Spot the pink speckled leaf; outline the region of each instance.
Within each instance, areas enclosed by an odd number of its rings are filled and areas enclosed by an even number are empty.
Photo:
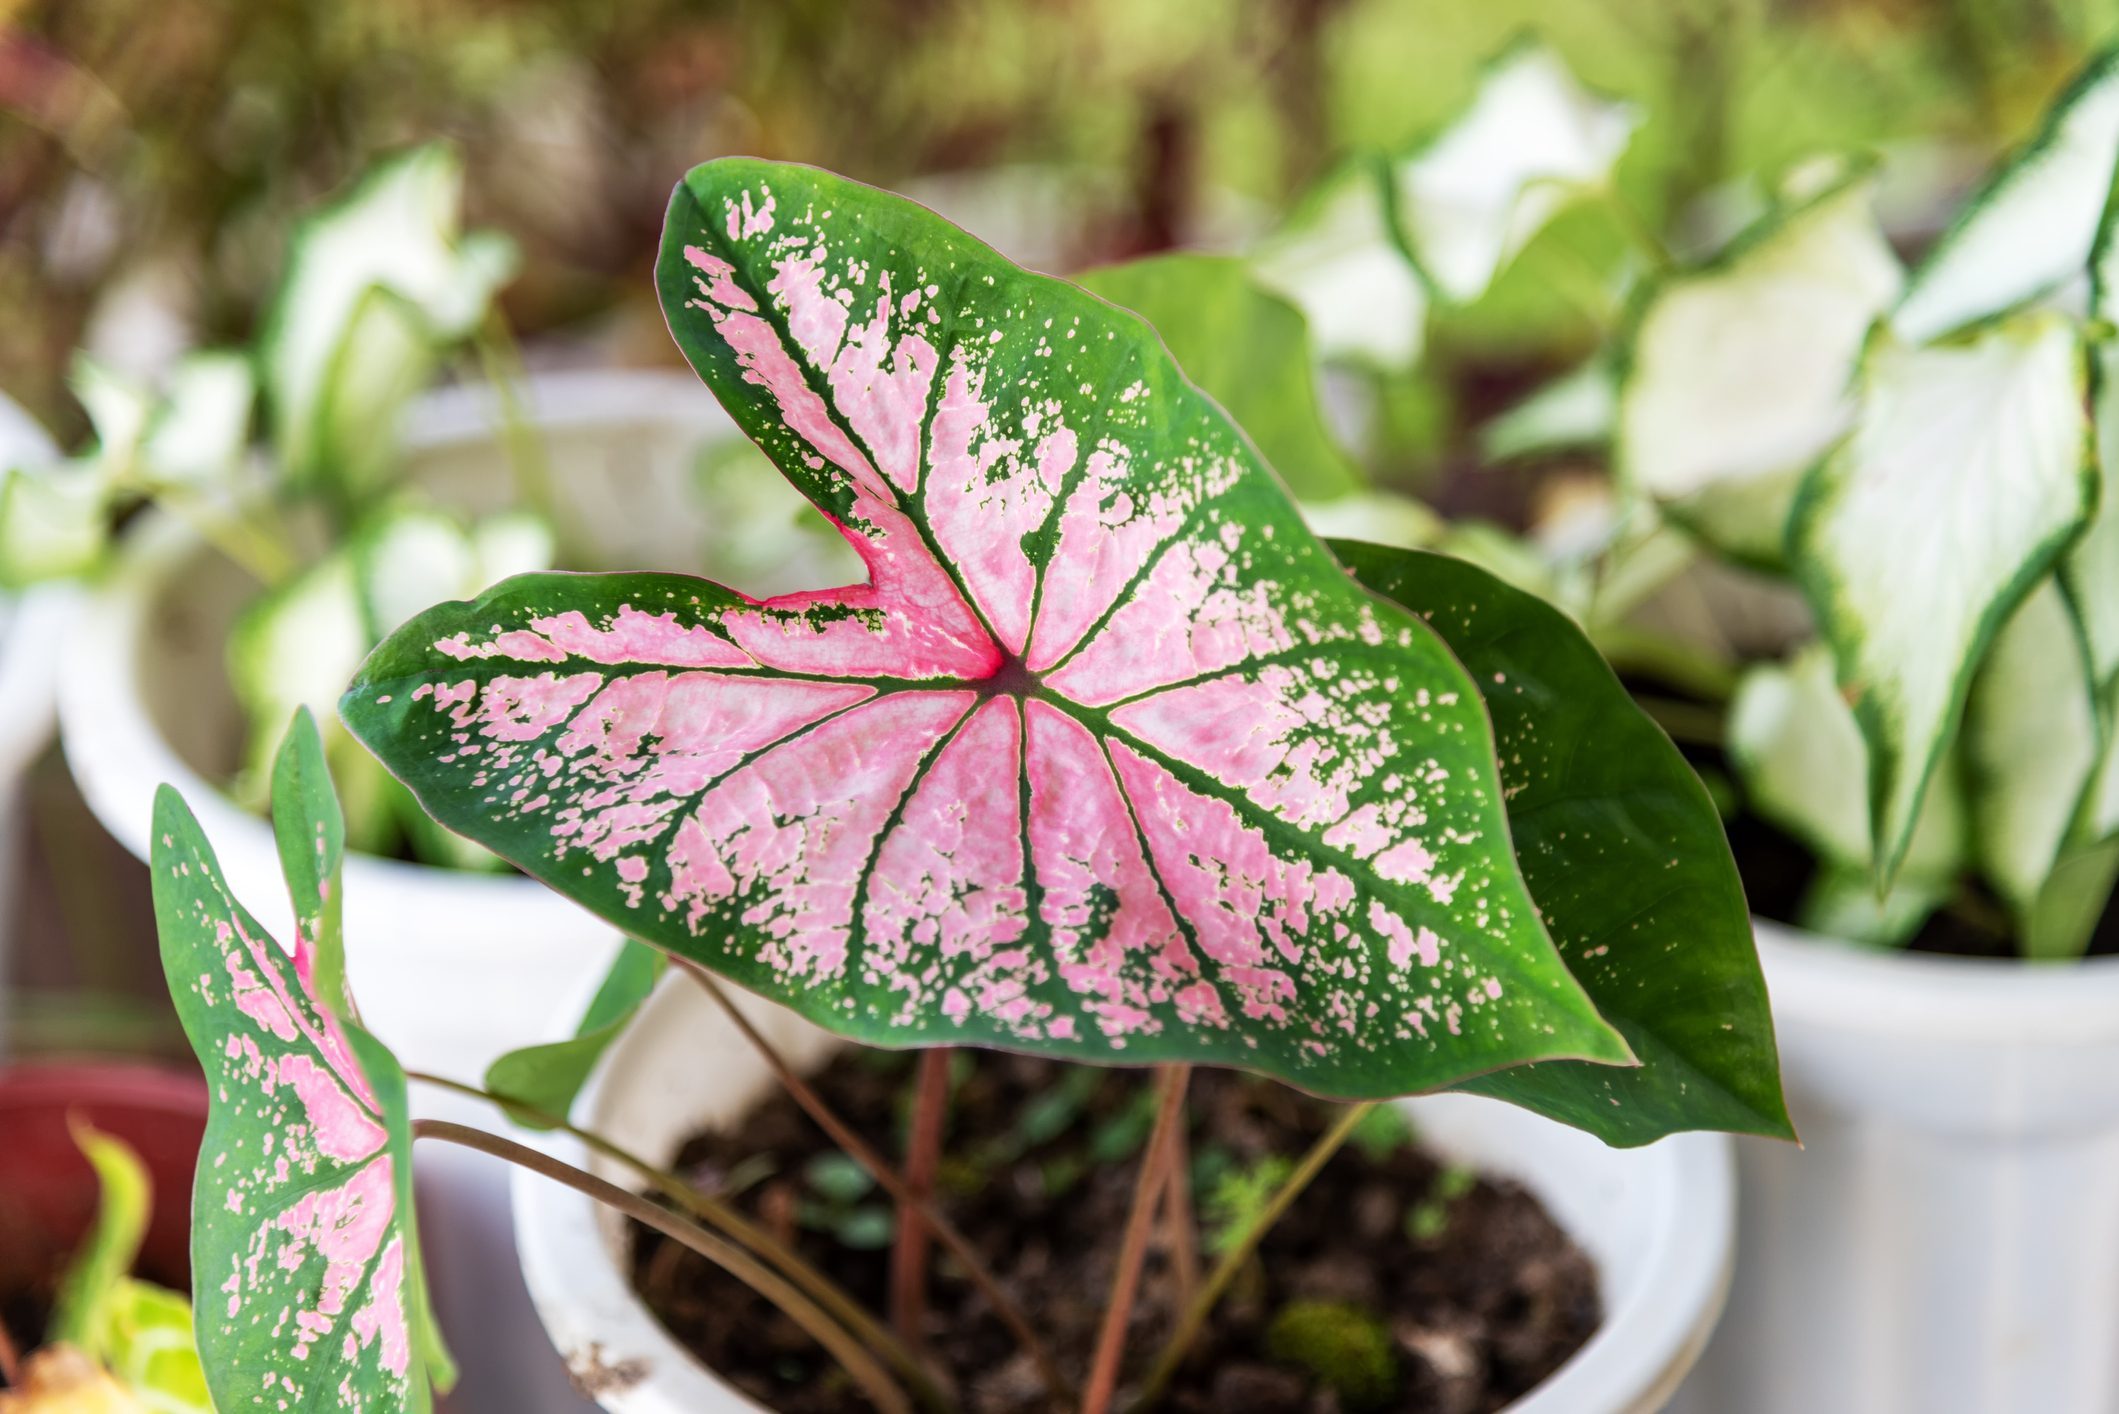
[[[200,1355],[220,1411],[303,1409],[421,1414],[454,1376],[432,1326],[412,1214],[411,1158],[404,1075],[387,1050],[358,1026],[343,1005],[334,933],[287,948],[273,939],[230,894],[202,831],[178,793],[164,785],[156,800],[152,870],[165,971],[180,1017],[212,1087],[212,1104],[193,1197],[194,1317]],[[312,722],[301,716],[276,773],[276,819],[322,867],[291,874],[297,912],[307,929],[337,885],[333,822],[338,818]]]
[[[864,585],[755,603],[703,580],[667,575],[527,576],[419,617],[375,653],[341,706],[347,721],[437,816],[645,940],[698,960],[844,1034],[879,1045],[986,1044],[1099,1061],[1191,1060],[1257,1067],[1323,1093],[1402,1094],[1527,1059],[1631,1057],[1568,973],[1539,922],[1512,856],[1490,728],[1473,683],[1419,617],[1356,586],[1309,533],[1249,442],[1181,374],[1148,325],[1071,285],[1021,270],[915,204],[809,169],[730,159],[695,169],[673,197],[658,276],[672,332],[729,412],[846,535],[870,572]]]

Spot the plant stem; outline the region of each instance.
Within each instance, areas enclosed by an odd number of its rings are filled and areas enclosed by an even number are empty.
[[[789,1094],[819,1127],[882,1186],[893,1199],[916,1210],[929,1230],[956,1257],[973,1283],[1031,1358],[1056,1399],[1072,1402],[1071,1386],[1017,1304],[1002,1287],[974,1246],[935,1206],[913,1190],[903,1177],[825,1103],[751,1023],[706,968],[672,953],[671,961],[688,974],[714,999],[769,1066]]]
[[[952,1048],[940,1047],[923,1052],[919,1061],[914,1102],[904,1170],[907,1184],[922,1200],[931,1201],[941,1153],[944,1124],[949,1098]],[[922,1344],[929,1234],[915,1207],[900,1203],[892,1255],[890,1309],[892,1324],[900,1340],[916,1349]]]
[[[572,518],[561,518],[556,497],[556,478],[542,438],[527,417],[515,390],[523,378],[523,363],[506,318],[495,303],[474,341],[482,368],[497,401],[501,419],[501,429],[516,487],[526,504],[544,521],[554,537],[555,557],[563,568],[574,568],[568,534]]]
[[[1160,1067],[1160,1095],[1154,1127],[1142,1154],[1141,1165],[1118,1257],[1118,1263],[1082,1404],[1082,1414],[1107,1414],[1116,1386],[1149,1234],[1155,1212],[1166,1191],[1173,1153],[1172,1138],[1182,1128],[1183,1104],[1191,1067],[1185,1063]]]
[[[944,1409],[951,1403],[911,1351],[845,1290],[772,1233],[754,1223],[732,1205],[685,1182],[680,1177],[612,1141],[540,1109],[475,1086],[422,1071],[406,1071],[408,1079],[484,1101],[573,1138],[596,1153],[632,1169],[661,1194],[769,1262],[891,1366],[925,1408]]]
[[[912,1402],[873,1355],[790,1283],[748,1253],[639,1195],[561,1162],[527,1146],[475,1129],[439,1119],[414,1120],[413,1136],[449,1142],[511,1162],[591,1197],[716,1263],[774,1303],[832,1355],[878,1409],[887,1414],[912,1414]]]
[[[1317,1141],[1255,1219],[1222,1254],[1205,1285],[1184,1312],[1178,1326],[1165,1343],[1128,1412],[1134,1414],[1151,1406],[1175,1373],[1214,1308],[1267,1233],[1378,1102],[1370,1101],[1348,1106],[1337,1122]]]
[[[215,550],[268,589],[282,585],[293,573],[297,564],[283,542],[238,511],[225,517],[190,495],[165,488],[142,488],[141,493],[189,528]]]
[[[1171,1150],[1162,1219],[1164,1241],[1175,1279],[1179,1307],[1188,1307],[1196,1294],[1199,1282],[1197,1226],[1192,1200],[1190,1147],[1186,1124],[1179,1123],[1173,1131],[1170,1142]]]

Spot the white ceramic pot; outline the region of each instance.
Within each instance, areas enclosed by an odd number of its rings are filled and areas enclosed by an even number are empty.
[[[1511,1407],[1513,1414],[1618,1414],[1659,1409],[1696,1358],[1720,1312],[1731,1260],[1734,1195],[1730,1147],[1721,1136],[1684,1135],[1644,1150],[1613,1151],[1584,1135],[1501,1103],[1467,1096],[1434,1096],[1405,1102],[1427,1141],[1459,1161],[1524,1182],[1598,1263],[1608,1320],[1587,1345],[1540,1388]],[[622,1224],[612,1213],[571,1190],[522,1170],[513,1179],[519,1247],[528,1284],[553,1342],[612,1414],[753,1414],[759,1407],[694,1360],[666,1333],[629,1286],[622,1257]],[[576,1106],[576,1122],[654,1160],[667,1162],[685,1139],[703,1127],[732,1121],[773,1082],[765,1066],[698,988],[673,974],[601,1064]],[[746,1010],[796,1064],[815,1064],[837,1043],[786,1010],[745,996]],[[543,1141],[552,1153],[637,1189],[635,1177],[556,1136]]]
[[[6,987],[14,955],[24,818],[23,783],[28,770],[52,737],[58,659],[79,595],[69,586],[51,586],[0,599],[0,988]],[[15,402],[0,394],[0,476],[12,468],[43,467],[59,461],[60,452],[42,426]],[[6,1051],[6,1007],[0,1006],[0,1052]]]
[[[2119,1410],[2119,958],[2047,965],[1854,951],[1761,920],[1758,945],[1772,997],[1789,1102],[1805,1148],[1745,1141],[1738,1269],[1727,1321],[1685,1392],[1684,1407],[1710,1414],[1854,1411],[1870,1414],[2104,1414]]]
[[[219,790],[236,765],[245,729],[223,665],[227,630],[256,585],[177,522],[150,514],[128,539],[115,573],[87,606],[64,663],[59,709],[67,759],[87,801],[107,830],[143,861],[149,855],[153,794],[163,781],[177,786],[195,811],[238,897],[283,937],[292,920],[270,828]],[[367,1021],[409,1067],[474,1082],[502,1051],[569,1033],[563,1005],[587,995],[616,946],[612,928],[525,876],[465,873],[370,856],[351,856],[345,869],[349,975]],[[538,376],[523,390],[526,406],[552,462],[559,519],[594,563],[631,568],[709,571],[761,515],[791,517],[801,509],[783,483],[745,485],[742,531],[701,511],[701,456],[731,449],[741,436],[697,378],[684,373],[597,372]],[[451,1409],[489,1414],[545,1414],[581,1408],[557,1373],[520,1356],[523,1339],[542,1352],[515,1270],[501,1171],[489,1160],[446,1150],[421,1156],[421,1182],[440,1311],[467,1372],[464,1393]],[[442,505],[480,515],[518,502],[492,390],[476,384],[435,393],[413,407],[406,430],[410,480]],[[822,584],[816,555],[790,554],[736,578],[737,587],[764,594]],[[415,1085],[416,1110],[477,1123],[495,1120],[485,1106]]]

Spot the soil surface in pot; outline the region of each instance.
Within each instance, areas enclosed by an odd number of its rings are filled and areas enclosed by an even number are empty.
[[[1497,1409],[1539,1384],[1587,1340],[1602,1319],[1594,1265],[1523,1188],[1483,1178],[1430,1156],[1392,1108],[1373,1114],[1278,1224],[1224,1301],[1162,1408],[1181,1414],[1326,1414],[1364,1409],[1459,1414]],[[938,1197],[1077,1379],[1087,1367],[1101,1320],[1154,1098],[1151,1073],[1075,1067],[1008,1055],[958,1053]],[[783,1093],[777,1092],[731,1131],[698,1136],[683,1148],[678,1167],[689,1182],[730,1195],[876,1312],[886,1304],[893,1207]],[[768,1408],[794,1414],[865,1409],[865,1403],[807,1337],[739,1282],[677,1244],[635,1227],[632,1280],[666,1327],[706,1363]],[[1331,1120],[1336,1108],[1255,1077],[1199,1069],[1189,1089],[1187,1144],[1203,1266],[1212,1265],[1216,1237],[1257,1206]],[[1050,1409],[1030,1363],[944,1251],[936,1251],[924,1329],[929,1352],[955,1383],[966,1414],[1023,1414]],[[888,1153],[901,1148],[912,1069],[906,1056],[847,1049],[816,1080],[830,1104]],[[1128,1372],[1139,1375],[1175,1321],[1179,1283],[1162,1241],[1150,1255],[1129,1334]]]

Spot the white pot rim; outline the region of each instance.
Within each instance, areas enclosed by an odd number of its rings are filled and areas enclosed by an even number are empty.
[[[178,573],[206,548],[196,533],[172,517],[150,509],[128,533],[110,577],[81,608],[79,622],[60,660],[57,712],[69,767],[97,819],[125,848],[144,862],[151,852],[153,785],[170,784],[184,797],[221,854],[275,853],[269,822],[243,808],[176,753],[149,712],[136,649],[150,605]],[[522,875],[478,874],[367,854],[349,854],[346,863],[349,893],[380,887],[411,893],[483,894],[495,901],[548,896],[544,886]]]
[[[2031,1040],[2050,1046],[2119,1042],[2119,955],[2060,962],[1955,957],[1898,950],[1877,951],[1809,933],[1770,919],[1754,918],[1757,941],[1775,1015],[1818,1026],[1914,1041],[1947,1040],[1963,1046],[2014,1047]]]
[[[1594,1139],[1500,1102],[1467,1095],[1437,1095],[1410,1100],[1426,1141],[1486,1171],[1523,1180],[1597,1260],[1607,1309],[1603,1323],[1587,1343],[1543,1384],[1507,1408],[1510,1414],[1631,1414],[1660,1408],[1693,1366],[1721,1313],[1734,1261],[1735,1180],[1731,1144],[1723,1134],[1685,1134],[1637,1151],[1606,1150]],[[711,1372],[665,1331],[635,1292],[613,1248],[617,1225],[591,1199],[519,1168],[511,1178],[518,1248],[531,1294],[555,1343],[578,1368],[633,1371],[604,1390],[598,1402],[616,1414],[729,1414],[761,1408]],[[597,1068],[574,1110],[592,1128],[612,1098],[613,1071],[627,1064],[625,1051],[649,1046],[685,980],[671,976]],[[1623,1232],[1584,1233],[1568,1210],[1594,1203],[1580,1158],[1605,1155],[1603,1183],[1620,1164],[1634,1225]],[[593,1159],[576,1140],[546,1134],[539,1145],[565,1161],[637,1187],[631,1174]],[[761,1022],[790,1015],[746,997]],[[1632,1268],[1622,1284],[1611,1278],[1615,1265]]]

